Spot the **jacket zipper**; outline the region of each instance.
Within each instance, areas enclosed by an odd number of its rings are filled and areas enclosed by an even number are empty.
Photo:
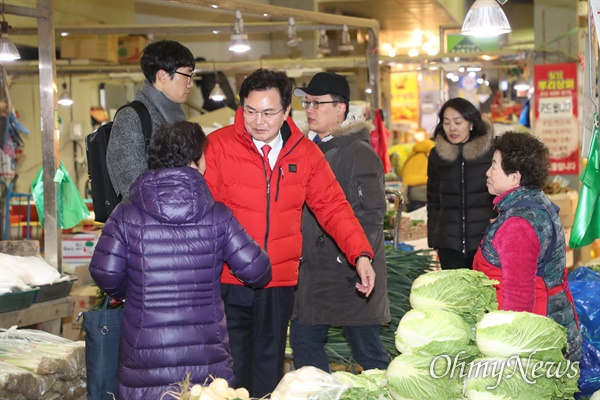
[[[363,208],[364,210],[363,199],[362,183],[358,181],[358,189],[359,201],[361,208]]]
[[[270,180],[267,176],[266,183],[266,227],[264,243],[264,251],[268,253],[268,238],[269,234],[270,218]],[[266,170],[265,173],[266,175]]]
[[[280,180],[282,180],[284,175],[282,166],[279,166],[280,178],[282,179],[278,179],[278,184],[277,184],[275,200],[276,202],[278,201],[279,193],[280,185],[279,187]],[[303,139],[299,139],[288,152],[283,155],[279,155],[277,163],[278,163],[285,157],[291,153],[300,142]]]
[[[461,228],[462,236],[461,238],[462,242],[462,251],[463,255],[466,255],[466,221],[465,198],[465,176],[464,178],[465,170],[465,163],[464,159],[461,153],[461,220],[462,230]],[[461,150],[462,152],[462,147]]]
[[[284,172],[282,167],[280,165],[279,170],[279,174],[277,184],[276,194],[275,198],[275,202],[277,202],[278,201],[280,184],[281,180],[283,180],[284,176]]]
[[[263,165],[265,174],[267,187],[266,196],[266,228],[263,247],[265,252],[268,252],[268,243],[270,220],[270,180],[267,176],[266,166],[263,160]],[[283,176],[283,169],[280,165],[278,168],[281,179],[278,179],[277,190],[275,198],[275,202],[278,200],[279,190],[279,184]],[[294,145],[287,153],[278,157],[278,162],[286,156],[300,143],[301,138]],[[258,155],[260,155],[257,150]]]

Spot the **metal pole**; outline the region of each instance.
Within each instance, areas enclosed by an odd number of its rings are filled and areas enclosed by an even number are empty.
[[[53,181],[59,164],[57,96],[55,66],[56,62],[55,53],[55,46],[53,0],[37,0],[37,7],[48,16],[38,17],[39,78],[40,82],[40,104],[42,145],[44,196],[44,257],[47,262],[62,272],[61,263],[61,231],[59,226],[57,200],[58,185]]]

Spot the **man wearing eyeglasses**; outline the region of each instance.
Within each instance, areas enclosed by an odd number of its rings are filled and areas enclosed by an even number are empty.
[[[140,62],[145,79],[134,98],[146,106],[152,121],[152,130],[165,123],[172,123],[186,120],[186,115],[181,105],[186,102],[194,83],[192,79],[195,66],[194,57],[189,49],[180,43],[169,40],[162,40],[151,43],[144,48]],[[107,149],[107,166],[110,178],[116,193],[125,199],[129,198],[129,190],[130,186],[136,178],[148,169],[145,138],[140,118],[134,109],[128,107],[123,109],[115,116]]]
[[[302,243],[301,228],[302,210],[305,202],[355,267],[358,278],[351,284],[367,298],[373,290],[375,277],[370,261],[373,257],[372,248],[323,155],[314,143],[306,139],[289,116],[292,97],[292,84],[284,73],[258,68],[243,81],[240,92],[241,107],[237,110],[233,124],[210,134],[206,157],[207,168],[205,178],[216,200],[228,205],[242,225],[270,256],[273,274],[271,282],[263,289],[246,288],[226,267],[222,270],[221,283],[237,386],[248,389],[252,398],[260,398],[273,391],[282,378],[287,329],[293,306],[294,288],[297,283]]]
[[[390,322],[390,308],[387,290],[387,274],[384,250],[383,222],[386,211],[386,200],[382,162],[369,143],[370,133],[375,127],[363,117],[353,116],[349,111],[350,87],[345,77],[331,72],[321,72],[312,77],[308,86],[294,89],[294,95],[305,97],[301,103],[306,112],[309,130],[308,137],[315,141],[329,163],[354,212],[370,242],[375,254],[372,263],[376,276],[375,288],[368,300],[348,284],[356,276],[350,261],[342,252],[310,210],[304,209],[302,222],[303,252],[290,330],[290,344],[293,351],[295,367],[313,366],[329,372],[330,366],[325,348],[329,327],[341,326],[351,348],[355,361],[365,369],[387,369],[390,358],[383,345],[380,334],[380,325]]]

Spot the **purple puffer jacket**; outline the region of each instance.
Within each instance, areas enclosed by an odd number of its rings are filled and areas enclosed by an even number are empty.
[[[268,257],[244,230],[225,205],[214,202],[202,175],[195,169],[186,167],[147,171],[131,185],[131,200],[118,205],[107,222],[95,249],[90,266],[91,275],[99,287],[113,297],[126,299],[121,331],[118,400],[159,399],[169,386],[182,380],[190,373],[192,383],[204,383],[209,376],[226,378],[233,387],[232,361],[219,282],[224,260],[238,279],[253,287],[263,287],[271,278],[271,265]]]

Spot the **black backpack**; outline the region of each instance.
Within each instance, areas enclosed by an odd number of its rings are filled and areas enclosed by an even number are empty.
[[[101,222],[105,222],[113,210],[122,199],[118,196],[111,182],[107,167],[106,157],[108,144],[112,127],[112,121],[101,126],[85,138],[88,167],[88,175],[91,185],[92,199],[95,215],[95,221]],[[141,121],[145,142],[147,150],[152,132],[152,123],[150,115],[145,105],[139,101],[135,100],[120,107],[117,111],[117,113],[125,107],[131,107],[136,111]]]

